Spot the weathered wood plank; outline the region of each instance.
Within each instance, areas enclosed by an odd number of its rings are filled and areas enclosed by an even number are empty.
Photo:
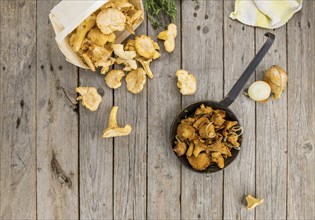
[[[77,107],[71,99],[75,100],[76,95],[74,90],[78,81],[77,68],[67,62],[58,47],[54,39],[55,35],[52,27],[49,21],[48,15],[50,11],[59,1],[38,1],[37,4],[37,73],[37,199],[37,210],[39,219],[75,219],[79,217],[78,194],[78,116]]]
[[[256,219],[286,219],[286,199],[287,173],[286,175],[287,167],[287,110],[287,92],[285,91],[279,100],[271,100],[266,104],[256,103],[256,196],[264,199],[264,204],[256,209]],[[278,65],[286,69],[286,26],[285,26],[272,32],[276,35],[276,39],[271,49],[262,62],[256,70],[256,80],[263,80],[265,71],[272,65]],[[268,31],[256,28],[256,53],[265,41],[264,33]]]
[[[171,149],[171,144],[169,141],[169,132],[172,121],[181,107],[180,94],[176,86],[176,79],[175,74],[176,70],[180,68],[181,58],[180,12],[179,11],[176,24],[178,28],[178,35],[176,39],[176,47],[174,52],[170,54],[165,51],[163,43],[159,42],[161,49],[161,58],[151,64],[154,78],[148,81],[148,135],[147,176],[147,219],[180,219],[180,190],[181,184],[180,180],[181,172],[180,165],[173,153]],[[149,34],[154,40],[161,29],[157,30],[153,30],[149,22],[148,24]],[[180,2],[176,0],[177,8],[180,9]]]
[[[183,107],[193,102],[206,99],[219,101],[223,96],[223,12],[223,2],[217,1],[199,1],[199,8],[194,1],[182,1],[182,54],[183,58],[182,63],[182,68],[190,72],[194,73],[197,79],[197,93],[193,96],[183,96]],[[181,204],[182,208],[181,210],[183,219],[222,219],[223,185],[223,173],[221,172],[211,174],[206,176],[192,172],[184,167],[182,167],[182,186],[181,191],[182,195]]]
[[[36,219],[36,111],[36,54],[36,19],[36,1],[28,1],[18,0],[16,1],[0,1],[0,24],[1,28],[0,37],[0,101],[1,105],[0,110],[0,214],[0,219]]]
[[[91,112],[80,104],[80,121],[79,125],[80,129],[80,207],[80,219],[113,219],[113,139],[102,139],[102,130],[107,126],[110,111],[113,105],[113,91],[105,85],[104,76],[97,72],[94,73],[90,71],[80,70],[80,86],[96,87],[103,98],[97,112]],[[122,110],[119,110],[118,115],[120,116]]]
[[[315,82],[315,43],[314,39],[315,33],[315,1],[305,1],[303,7],[302,11],[295,15],[293,19],[288,24],[288,75],[289,79],[288,86],[288,180],[287,195],[288,200],[287,219],[315,219],[315,153],[314,149],[315,139],[315,100],[314,98],[315,90],[314,86]]]
[[[254,102],[241,94],[231,106],[231,109],[236,113],[244,129],[242,148],[238,157],[224,172],[224,219],[253,219],[255,216],[255,212],[246,210],[244,203],[244,198],[246,194],[251,194],[255,196],[255,111],[255,102]],[[242,24],[229,18],[229,14],[234,10],[234,1],[225,1],[224,4],[224,92],[225,96],[238,79],[254,56],[255,52],[255,43],[254,28],[242,25]],[[252,76],[247,84],[247,88],[254,79],[255,76]]]
[[[147,91],[146,87],[140,94],[134,95],[127,90],[125,81],[122,86],[114,91],[114,103],[119,107],[118,120],[123,125],[129,123],[133,128],[132,133],[126,137],[115,138],[114,143],[114,219],[146,219],[146,173],[147,165],[146,161],[147,149]],[[136,31],[136,36],[138,35],[147,34],[147,24],[146,19]]]

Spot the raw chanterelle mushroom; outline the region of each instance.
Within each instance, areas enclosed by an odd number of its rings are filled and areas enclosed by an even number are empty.
[[[156,37],[159,38],[157,39],[164,40],[164,45],[167,52],[173,52],[175,48],[175,39],[177,35],[177,28],[175,24],[172,23],[168,25],[168,29],[159,33],[160,34]]]
[[[107,74],[105,78],[104,77],[107,86],[111,88],[116,89],[120,87],[122,83],[122,79],[125,75],[123,71],[121,70],[112,70],[108,73]]]
[[[107,138],[121,136],[125,136],[130,134],[132,130],[132,127],[128,124],[127,124],[123,127],[119,127],[117,123],[117,114],[118,108],[117,106],[113,106],[111,110],[109,119],[108,126],[103,132],[103,138]]]
[[[98,93],[96,88],[92,87],[77,87],[75,91],[81,95],[76,99],[78,100],[82,100],[82,105],[92,111],[96,111],[98,107],[102,100],[101,96]]]
[[[193,74],[187,74],[189,73],[185,70],[179,70],[176,72],[176,76],[178,77],[177,87],[180,89],[180,93],[181,93],[184,95],[191,95],[195,93],[197,88],[196,81],[196,79]]]
[[[247,205],[247,209],[252,209],[259,205],[263,203],[263,199],[259,199],[252,197],[254,196],[248,195],[247,195],[245,199],[246,199]]]

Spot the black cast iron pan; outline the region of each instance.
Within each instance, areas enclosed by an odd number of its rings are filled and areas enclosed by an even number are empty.
[[[226,96],[219,102],[210,100],[203,101],[199,101],[189,105],[183,109],[181,111],[176,117],[173,122],[171,126],[170,134],[170,138],[172,149],[174,146],[174,144],[177,128],[181,120],[188,116],[192,115],[198,107],[202,104],[212,107],[214,109],[221,109],[226,111],[226,116],[227,120],[234,121],[238,121],[238,125],[241,126],[240,122],[235,114],[229,107],[234,101],[242,90],[244,86],[272,45],[275,38],[273,34],[268,32],[264,35],[268,38],[262,47],[250,63],[241,76]],[[209,173],[216,172],[222,170],[218,166],[214,164],[209,166],[206,170],[202,171],[198,171],[193,169],[189,163],[185,155],[179,157],[175,154],[179,159],[182,164],[187,168],[193,171],[200,173]],[[225,159],[225,168],[238,156],[239,152],[238,150],[232,149],[232,157]],[[242,139],[242,135],[240,138]]]

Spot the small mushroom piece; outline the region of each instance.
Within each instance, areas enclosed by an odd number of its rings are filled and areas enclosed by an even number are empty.
[[[136,56],[136,52],[134,51],[126,51],[124,50],[124,46],[121,44],[113,44],[112,47],[115,54],[116,55],[122,59],[127,60],[131,60],[135,58]]]
[[[195,114],[198,115],[210,114],[214,111],[213,110],[211,107],[207,106],[207,107],[203,104],[198,108],[196,109]]]
[[[156,37],[159,38],[157,39],[164,40],[164,44],[166,51],[170,53],[174,51],[175,47],[175,39],[177,35],[177,26],[174,24],[172,23],[168,25],[168,29],[159,33],[160,34]]]
[[[187,74],[189,73],[185,70],[178,70],[176,73],[176,75],[178,79],[177,86],[180,90],[180,93],[184,95],[191,95],[195,94],[197,87],[196,79],[194,75],[192,74]]]
[[[101,72],[101,74],[106,74],[109,70],[109,69],[115,62],[115,58],[109,57],[111,58],[105,59],[105,58],[101,60],[95,62],[95,66],[98,67],[102,67]]]
[[[203,138],[207,139],[210,138],[214,138],[216,136],[215,129],[214,125],[210,123],[206,124],[201,127],[200,127],[199,131],[199,135]]]
[[[138,68],[138,69],[130,71],[127,75],[125,79],[127,86],[127,90],[134,94],[136,94],[140,93],[143,89],[146,82],[146,75],[145,71],[141,68]]]
[[[225,120],[224,117],[225,119],[226,113],[224,111],[217,109],[218,110],[214,110],[214,114],[212,115],[211,120],[214,124],[218,126],[222,126],[224,124]]]
[[[137,69],[137,65],[136,60],[133,59],[136,57],[136,52],[134,51],[125,51],[123,45],[121,44],[114,44],[112,45],[115,55],[119,56],[118,57],[116,60],[116,63],[119,64],[124,64],[125,66],[124,71],[130,71],[134,69]]]
[[[92,29],[91,29],[87,35],[87,38],[90,40],[91,44],[96,44],[100,46],[104,46],[107,42],[112,43],[116,40],[116,35],[114,33],[106,34],[106,35],[101,32],[99,28],[95,27]]]
[[[85,53],[84,53],[81,55],[84,61],[88,66],[91,70],[91,71],[95,72],[96,70],[94,65],[90,57]]]
[[[184,155],[187,149],[187,144],[184,142],[179,141],[175,144],[177,145],[173,148],[173,151],[178,155],[176,156],[180,156]]]
[[[189,147],[186,153],[187,158],[188,157],[191,157],[193,153],[194,149],[194,143],[191,141],[189,145]]]
[[[96,16],[93,14],[84,20],[76,29],[70,37],[69,43],[72,48],[74,52],[79,52],[79,51],[87,33],[92,29],[95,24],[96,20]]]
[[[151,61],[152,63],[152,59],[146,60],[144,60],[144,59],[140,57],[135,59],[139,62],[140,62],[140,63],[145,71],[147,75],[151,80],[154,76],[152,72],[150,66]]]
[[[197,129],[200,129],[203,125],[207,125],[211,122],[209,120],[206,116],[202,116],[202,117],[198,119],[198,120],[194,122],[193,127]]]
[[[110,59],[113,51],[111,48],[107,47],[99,46],[95,44],[93,44],[89,47],[89,51],[91,55],[93,61],[97,62],[98,61],[105,60]]]
[[[225,138],[226,137],[228,133],[227,132],[229,129],[238,124],[238,122],[236,121],[225,121],[224,126],[225,126],[223,131],[222,134]]]
[[[117,106],[113,106],[110,113],[109,119],[108,126],[103,132],[103,138],[107,138],[121,136],[125,136],[130,134],[132,130],[132,127],[128,124],[127,124],[123,127],[119,127],[117,123],[117,114],[118,108]]]
[[[159,57],[160,57],[160,53],[156,50],[159,50],[159,47],[156,42],[153,41],[151,37],[144,35],[140,35],[142,36],[137,36],[135,39],[135,48],[138,54],[143,57],[147,59],[155,59]]]
[[[96,18],[96,24],[103,34],[110,34],[114,32],[115,31],[122,31],[125,29],[126,17],[120,10],[113,8],[108,8],[99,12],[99,13]]]
[[[195,157],[199,157],[197,156],[202,152],[206,151],[207,147],[205,144],[198,139],[197,139],[193,141],[194,145],[194,149],[193,154]]]
[[[141,10],[131,9],[133,10],[129,10],[127,15],[126,18],[126,27],[125,25],[126,30],[132,34],[135,34],[134,30],[134,26],[139,23],[140,19],[143,19],[143,11]]]
[[[194,121],[195,123],[195,118],[189,117],[188,118],[182,119],[181,122],[182,124],[193,125]]]
[[[208,157],[206,153],[201,153],[197,156],[199,157],[191,156],[192,157],[187,156],[187,158],[192,167],[196,170],[197,170],[201,171],[206,169],[211,163],[211,161],[209,157]]]
[[[274,65],[273,65],[266,71],[264,77],[264,81],[268,83],[271,88],[272,96],[275,100],[276,99],[280,98],[282,93],[286,86],[288,79],[288,78],[287,74],[284,69],[278,66]]]
[[[110,88],[116,89],[120,87],[122,83],[122,79],[125,75],[123,71],[121,70],[111,70],[106,76],[104,79],[105,79],[106,85]]]
[[[189,139],[187,140],[192,140],[194,138],[195,134],[195,129],[193,127],[186,124],[180,124],[177,128],[177,137],[181,140],[183,141]]]
[[[125,45],[124,48],[125,51],[136,51],[135,46],[135,40],[129,39]]]
[[[247,205],[247,209],[252,209],[259,205],[263,203],[264,200],[262,199],[258,199],[250,195],[247,195],[245,199],[246,199]]]
[[[212,162],[213,162],[217,163],[218,167],[222,169],[223,167],[224,169],[224,159],[221,154],[220,152],[213,152],[215,153],[211,153],[211,158]]]
[[[232,133],[229,137],[228,135],[227,141],[233,145],[235,147],[239,147],[240,145],[240,144],[238,141],[237,143],[238,137],[235,133]]]
[[[86,107],[88,109],[92,111],[96,111],[98,107],[102,100],[102,98],[98,93],[96,88],[92,87],[77,87],[75,91],[81,95],[76,99],[78,100],[82,100],[82,105]]]

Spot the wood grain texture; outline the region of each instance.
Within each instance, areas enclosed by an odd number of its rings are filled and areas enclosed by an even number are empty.
[[[315,1],[305,1],[302,11],[295,15],[295,18],[288,25],[288,75],[289,79],[288,86],[288,175],[287,196],[288,200],[287,215],[287,219],[315,219],[315,152],[314,148],[315,140],[315,100],[314,98],[315,90],[314,86],[315,82],[315,42],[314,38],[315,34],[315,14],[314,16],[315,5]]]
[[[32,219],[36,218],[36,15],[36,1],[0,1],[0,25],[2,30],[0,32],[0,97],[0,219],[20,219],[24,218]]]
[[[286,175],[287,167],[287,128],[286,124],[287,120],[287,91],[284,91],[281,98],[277,100],[270,99],[267,103],[256,103],[256,188],[256,197],[264,199],[264,204],[256,209],[256,219],[286,219],[286,189],[287,179]],[[285,69],[286,69],[286,25],[274,31],[270,31],[275,34],[276,38],[270,50],[256,70],[256,80],[263,80],[265,71],[272,65],[278,65]],[[265,34],[266,30],[256,28],[256,53],[266,40]]]
[[[96,87],[102,97],[102,101],[97,111],[96,112],[92,112],[84,107],[80,104],[80,178],[80,219],[113,219],[113,139],[102,139],[102,131],[107,127],[109,115],[111,109],[113,105],[113,91],[105,85],[104,78],[99,72],[95,72],[80,70],[80,86]],[[117,113],[120,115],[121,111]]]
[[[230,107],[238,117],[244,129],[243,141],[241,147],[241,151],[238,157],[228,168],[224,170],[224,219],[251,219],[255,218],[255,211],[249,211],[245,209],[244,202],[245,195],[250,194],[255,196],[255,111],[255,102],[254,102],[246,97],[241,93],[235,101]],[[249,63],[253,58],[255,54],[255,43],[254,28],[242,25],[242,24],[229,18],[229,14],[233,11],[234,7],[233,1],[225,1],[224,4],[224,85],[224,94],[226,95],[241,75]],[[244,88],[245,90],[255,78],[254,73]]]
[[[181,37],[179,32],[175,43],[177,46],[173,53],[167,53],[162,42],[158,42],[161,48],[161,57],[156,61],[151,64],[154,78],[148,82],[148,136],[147,181],[147,219],[180,219],[180,198],[181,174],[180,164],[171,149],[171,144],[169,140],[169,134],[172,121],[181,108],[180,94],[176,86],[176,79],[175,74],[176,70],[180,68],[181,58]],[[148,24],[148,34],[156,40],[157,35],[162,29],[153,30],[150,24]],[[178,13],[178,18],[176,24],[180,31],[180,13]],[[177,8],[180,8],[180,2],[176,1]]]
[[[130,136],[115,138],[114,143],[114,219],[146,219],[146,187],[147,151],[147,85],[140,94],[135,95],[129,92],[126,87],[125,79],[123,79],[122,86],[114,91],[114,104],[119,107],[118,120],[122,126],[128,123],[132,126],[133,130]],[[147,30],[147,24],[146,19],[136,31],[136,35],[146,34]],[[130,38],[134,38],[132,35]]]
[[[54,39],[55,35],[48,18],[50,11],[59,1],[37,1],[37,14],[39,19],[37,19],[37,199],[37,210],[39,219],[75,219],[79,217],[78,172],[78,115],[77,106],[74,102],[76,97],[75,90],[78,80],[77,68],[65,60]]]
[[[215,100],[219,101],[223,96],[223,31],[222,27],[223,23],[223,2],[217,1],[199,1],[200,6],[196,8],[196,3],[192,1],[182,1],[182,68],[194,74],[197,79],[197,91],[194,96],[182,96],[182,108],[198,100]],[[182,195],[181,204],[182,208],[181,210],[183,219],[222,219],[222,205],[223,199],[222,195],[223,189],[223,172],[221,172],[205,175],[194,173],[182,166],[182,186],[181,191]]]

